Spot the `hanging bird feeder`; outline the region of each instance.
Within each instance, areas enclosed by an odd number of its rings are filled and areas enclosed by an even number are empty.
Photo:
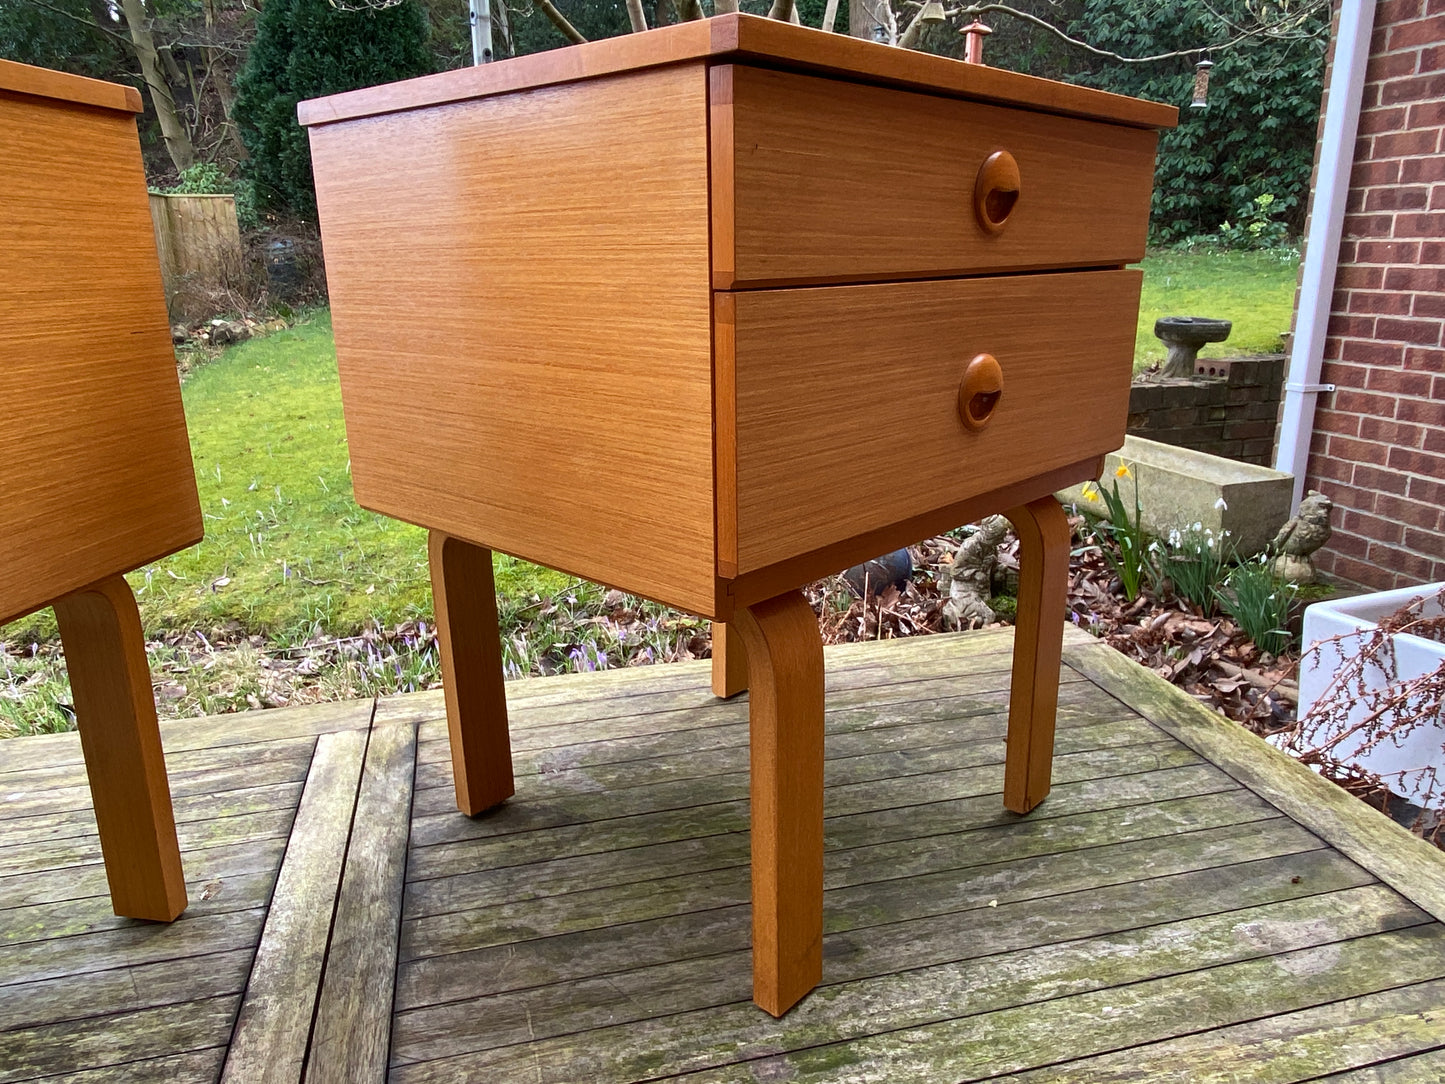
[[[1210,70],[1213,66],[1213,62],[1204,55],[1196,65],[1193,86],[1193,94],[1190,106],[1195,109],[1203,109],[1209,105],[1207,100],[1210,74]]]
[[[976,18],[972,23],[962,29],[960,33],[965,39],[965,62],[982,65],[983,43],[984,37],[992,33],[992,29]]]
[[[946,22],[946,15],[944,7],[940,0],[926,0],[918,16],[919,21],[926,25],[938,25]]]

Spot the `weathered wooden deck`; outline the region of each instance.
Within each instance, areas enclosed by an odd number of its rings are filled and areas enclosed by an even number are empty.
[[[75,736],[10,740],[0,751],[0,1081],[351,1081],[614,1082],[1070,1080],[1445,1081],[1445,858],[1086,636],[1068,639],[1053,795],[1026,819],[1000,807],[1009,635],[994,632],[829,649],[825,984],[779,1022],[750,1004],[746,704],[711,698],[706,663],[523,682],[510,687],[518,796],[496,813],[468,820],[453,809],[441,699],[435,694],[198,720],[163,727],[192,907],[170,927],[112,917]]]

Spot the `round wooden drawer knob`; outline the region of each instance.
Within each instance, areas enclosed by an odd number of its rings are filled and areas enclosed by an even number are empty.
[[[983,353],[973,358],[965,369],[958,395],[958,412],[965,426],[972,430],[981,430],[990,419],[1002,395],[1003,383],[1001,368],[997,360],[991,354]]]
[[[1021,193],[1021,181],[1018,163],[1008,151],[996,151],[985,160],[979,171],[975,186],[974,203],[976,217],[982,228],[991,233],[1001,232],[1014,211]]]

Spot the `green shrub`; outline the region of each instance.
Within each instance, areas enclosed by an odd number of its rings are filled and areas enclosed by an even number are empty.
[[[235,117],[250,158],[245,168],[257,205],[314,220],[316,210],[308,138],[295,117],[298,101],[430,73],[434,61],[427,47],[427,17],[414,0],[383,9],[341,10],[322,0],[267,0],[257,20],[257,36],[237,81]]]
[[[1201,46],[1235,37],[1232,28],[1282,18],[1280,7],[1239,0],[1202,5],[1195,0],[1082,0],[1079,16],[1067,27],[1072,35],[1128,57],[1188,49],[1186,55],[1150,64],[1124,64],[1074,53],[1091,71],[1068,79],[1116,92],[1181,105],[1180,126],[1160,134],[1151,219],[1152,241],[1163,244],[1212,233],[1266,193],[1273,195],[1272,211],[1296,231],[1302,229],[1314,152],[1330,16],[1329,7],[1311,7],[1281,33],[1254,36],[1227,50],[1214,53],[1207,109],[1189,108],[1195,66]]]
[[[1248,206],[1242,209],[1235,224],[1225,220],[1220,227],[1219,238],[1229,248],[1252,250],[1280,248],[1288,240],[1288,225],[1277,218],[1276,198],[1271,193],[1263,193],[1255,198]]]
[[[248,179],[233,180],[215,163],[199,162],[181,171],[178,183],[170,188],[165,190],[166,194],[231,194],[234,198],[238,223],[242,230],[254,230],[259,228],[259,218],[255,202],[255,187]]]

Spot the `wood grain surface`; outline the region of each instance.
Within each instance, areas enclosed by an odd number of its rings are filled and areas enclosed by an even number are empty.
[[[742,640],[737,631],[730,631],[727,623],[716,621],[711,624],[712,670],[711,684],[714,695],[726,699],[746,691],[748,687],[747,662]]]
[[[0,460],[9,465],[0,475],[0,624],[66,594],[199,541],[202,525],[134,119],[131,114],[0,92],[0,232],[6,240],[0,248]]]
[[[432,530],[429,536],[429,560],[457,808],[470,817],[499,804],[515,793],[508,728],[507,707],[491,551]]]
[[[803,594],[795,591],[740,611],[732,628],[742,636],[749,666],[750,798],[754,1002],[772,1015],[781,1016],[822,979],[823,882],[824,694],[822,645],[816,618]]]
[[[715,575],[705,69],[698,63],[311,130],[312,146],[356,496],[362,506],[701,613],[712,609]]]
[[[1087,459],[1123,442],[1141,273],[1132,270],[1074,274],[745,292],[735,295],[737,434],[719,434],[720,447],[732,436],[737,448],[737,565],[744,574],[872,529],[878,529]],[[957,387],[967,362],[981,351],[996,356],[1003,372],[1004,391],[986,427],[968,431],[957,414]]]
[[[1046,797],[1050,789],[1059,683],[1056,677],[1060,666],[1064,617],[1067,607],[1071,529],[1061,504],[1051,495],[1006,512],[1019,539],[1019,589],[1009,712],[1009,725],[1004,787],[1004,805],[1013,812],[1026,814]]]
[[[64,648],[114,913],[132,918],[173,921],[187,906],[187,896],[142,627],[133,593],[123,577],[117,575],[93,587],[56,601],[55,612]]]
[[[1147,131],[739,65],[713,70],[714,205],[731,205],[735,220],[727,234],[714,233],[714,287],[829,281],[869,281],[1069,266],[1125,264],[1144,257],[1157,135]],[[995,232],[980,225],[974,210],[975,180],[989,156],[1002,149],[1014,155],[1022,176],[1021,194],[1005,225]]]
[[[144,107],[139,92],[133,87],[107,82],[7,60],[0,60],[0,91],[52,99],[81,106],[90,106],[133,114],[142,112]]]
[[[954,97],[1013,103],[1049,112],[1107,120],[1139,127],[1172,128],[1178,119],[1175,107],[871,42],[755,16],[731,14],[608,39],[303,102],[297,109],[302,125],[314,125],[472,99],[633,70],[707,59],[716,62],[739,60],[840,76],[856,81],[919,88]]]

